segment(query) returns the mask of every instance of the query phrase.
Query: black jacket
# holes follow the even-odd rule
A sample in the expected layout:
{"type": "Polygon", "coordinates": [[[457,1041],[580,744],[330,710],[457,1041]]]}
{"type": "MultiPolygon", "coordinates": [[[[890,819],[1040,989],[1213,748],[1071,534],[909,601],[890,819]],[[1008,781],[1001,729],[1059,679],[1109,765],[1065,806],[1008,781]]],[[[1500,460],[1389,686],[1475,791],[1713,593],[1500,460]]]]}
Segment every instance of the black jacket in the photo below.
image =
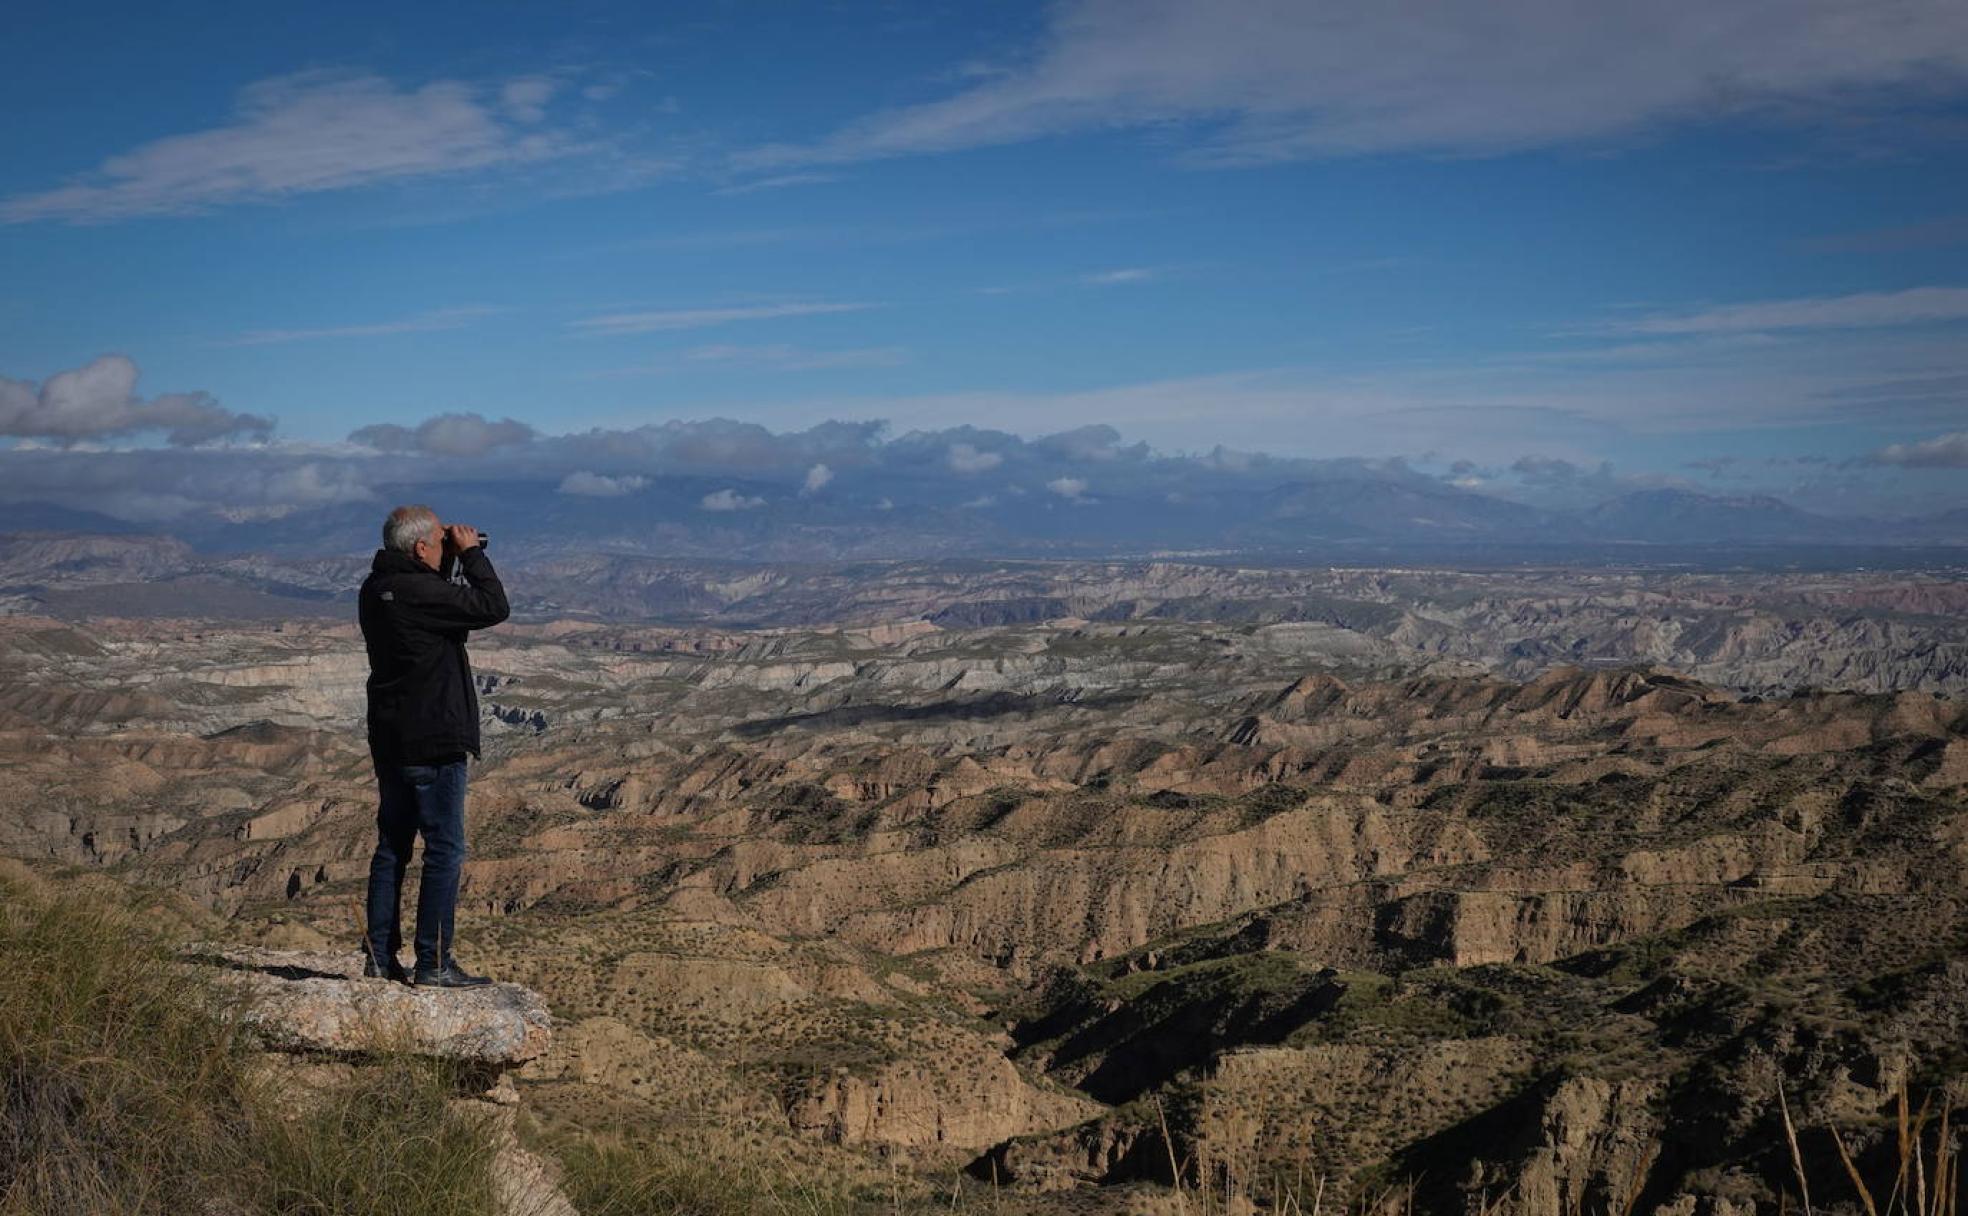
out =
{"type": "Polygon", "coordinates": [[[480,753],[479,708],[465,643],[468,632],[501,623],[510,613],[504,589],[483,549],[475,547],[454,559],[447,555],[440,571],[434,571],[410,555],[379,549],[359,593],[359,617],[371,669],[367,685],[369,743],[377,764],[438,763],[480,753]],[[450,581],[454,565],[463,569],[465,586],[450,581]]]}

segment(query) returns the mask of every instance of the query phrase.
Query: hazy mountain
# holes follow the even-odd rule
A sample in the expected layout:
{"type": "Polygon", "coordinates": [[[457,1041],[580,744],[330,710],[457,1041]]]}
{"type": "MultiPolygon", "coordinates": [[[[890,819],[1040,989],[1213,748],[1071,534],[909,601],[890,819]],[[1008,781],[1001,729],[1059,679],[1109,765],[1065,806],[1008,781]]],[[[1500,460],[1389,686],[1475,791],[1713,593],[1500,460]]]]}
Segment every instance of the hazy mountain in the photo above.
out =
{"type": "Polygon", "coordinates": [[[1025,556],[1099,557],[1178,552],[1313,552],[1367,546],[1386,558],[1465,551],[1465,546],[1716,546],[1959,545],[1968,542],[1968,508],[1912,520],[1880,521],[1820,516],[1770,496],[1724,497],[1670,488],[1636,490],[1570,515],[1464,489],[1405,470],[1364,473],[1355,470],[1267,485],[1245,481],[1178,486],[1120,482],[1111,491],[1075,478],[987,491],[960,479],[900,486],[891,494],[790,492],[782,483],[728,477],[666,476],[605,497],[565,493],[556,482],[494,480],[384,486],[373,501],[342,503],[265,519],[206,513],[146,526],[43,503],[9,504],[0,531],[129,536],[146,532],[176,537],[203,554],[358,555],[372,550],[386,503],[424,501],[492,533],[495,551],[535,557],[571,549],[684,559],[787,561],[1025,556]]]}
{"type": "Polygon", "coordinates": [[[1807,512],[1771,496],[1717,497],[1670,487],[1632,492],[1599,504],[1581,515],[1579,522],[1586,533],[1611,540],[1682,544],[1722,542],[1811,543],[1816,544],[1881,540],[1877,526],[1865,521],[1840,520],[1807,512]]]}

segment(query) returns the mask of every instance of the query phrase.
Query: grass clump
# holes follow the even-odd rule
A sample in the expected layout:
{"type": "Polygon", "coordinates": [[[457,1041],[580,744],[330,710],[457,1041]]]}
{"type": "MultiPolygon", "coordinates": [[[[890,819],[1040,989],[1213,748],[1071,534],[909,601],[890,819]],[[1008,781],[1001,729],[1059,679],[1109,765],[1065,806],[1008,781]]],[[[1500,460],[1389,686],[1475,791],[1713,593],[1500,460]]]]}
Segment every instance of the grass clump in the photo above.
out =
{"type": "Polygon", "coordinates": [[[449,1106],[456,1085],[449,1069],[428,1060],[403,1059],[354,1070],[354,1076],[311,1096],[288,1116],[262,1119],[256,1129],[251,1175],[257,1179],[255,1210],[287,1216],[340,1213],[387,1213],[391,1216],[458,1216],[497,1210],[492,1175],[497,1146],[485,1126],[449,1106]]]}
{"type": "Polygon", "coordinates": [[[146,939],[121,909],[91,900],[48,897],[19,880],[0,879],[0,1213],[142,1213],[172,1211],[211,1193],[207,1178],[217,1146],[237,1141],[243,1131],[242,1083],[233,1034],[181,972],[168,966],[159,943],[146,939]]]}
{"type": "Polygon", "coordinates": [[[411,1060],[349,1069],[341,1081],[304,1089],[275,1082],[242,1040],[224,994],[174,961],[174,943],[154,915],[108,893],[55,892],[23,871],[0,868],[0,1216],[171,1216],[208,1210],[235,1216],[460,1216],[492,1210],[492,1162],[496,1146],[489,1129],[447,1105],[454,1090],[443,1070],[411,1060]]]}

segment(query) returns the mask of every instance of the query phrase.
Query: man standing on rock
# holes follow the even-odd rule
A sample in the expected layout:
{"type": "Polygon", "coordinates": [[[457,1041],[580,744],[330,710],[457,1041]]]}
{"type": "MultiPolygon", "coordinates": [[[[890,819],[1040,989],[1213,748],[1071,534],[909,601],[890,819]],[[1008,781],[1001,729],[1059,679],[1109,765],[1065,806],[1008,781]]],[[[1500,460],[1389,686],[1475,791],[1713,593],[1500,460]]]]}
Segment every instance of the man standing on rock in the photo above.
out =
{"type": "Polygon", "coordinates": [[[400,891],[416,835],[423,837],[423,863],[416,920],[414,984],[421,987],[477,987],[491,981],[462,971],[452,954],[454,914],[461,867],[466,855],[464,824],[467,758],[480,752],[479,707],[465,644],[468,633],[506,621],[510,611],[504,589],[473,527],[442,523],[428,506],[398,506],[383,525],[383,543],[359,592],[359,617],[371,669],[367,685],[368,736],[379,787],[378,838],[368,879],[365,975],[412,983],[400,962],[400,891]]]}

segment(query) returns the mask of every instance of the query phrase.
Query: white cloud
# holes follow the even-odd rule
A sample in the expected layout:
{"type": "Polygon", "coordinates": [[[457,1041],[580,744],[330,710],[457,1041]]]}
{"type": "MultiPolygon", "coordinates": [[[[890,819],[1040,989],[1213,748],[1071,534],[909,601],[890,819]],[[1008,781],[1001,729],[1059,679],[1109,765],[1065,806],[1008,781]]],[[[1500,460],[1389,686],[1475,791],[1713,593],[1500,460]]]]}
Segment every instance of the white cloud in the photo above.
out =
{"type": "Polygon", "coordinates": [[[1689,314],[1649,316],[1615,324],[1614,328],[1626,332],[1655,335],[1696,335],[1748,333],[1776,330],[1886,327],[1968,319],[1968,288],[1925,287],[1892,292],[1872,292],[1829,297],[1811,297],[1723,306],[1689,314]]]}
{"type": "Polygon", "coordinates": [[[706,511],[721,512],[746,510],[764,506],[766,501],[761,497],[741,495],[732,489],[726,488],[704,495],[700,502],[701,508],[706,511]]]}
{"type": "Polygon", "coordinates": [[[524,133],[502,122],[473,85],[441,80],[413,89],[400,89],[378,76],[310,72],[258,82],[241,92],[235,119],[227,125],[159,139],[103,161],[94,172],[69,185],[0,200],[0,222],[17,223],[48,219],[93,222],[203,211],[219,205],[342,189],[383,181],[543,159],[564,153],[571,145],[549,132],[524,133]]]}
{"type": "Polygon", "coordinates": [[[824,463],[817,463],[807,470],[801,490],[802,496],[809,496],[817,493],[832,481],[835,475],[832,469],[824,463]]]}
{"type": "Polygon", "coordinates": [[[40,384],[0,377],[0,436],[50,439],[66,444],[162,431],[171,445],[184,446],[237,435],[268,436],[274,425],[269,418],[225,410],[206,392],[167,393],[145,401],[134,394],[139,367],[123,355],[104,355],[79,368],[60,372],[40,384]]]}
{"type": "Polygon", "coordinates": [[[1070,501],[1082,501],[1089,484],[1084,479],[1071,477],[1060,477],[1047,482],[1047,489],[1070,501]]]}
{"type": "Polygon", "coordinates": [[[566,475],[557,488],[559,493],[577,496],[594,497],[620,497],[640,490],[648,486],[648,479],[641,476],[608,476],[586,471],[577,471],[566,475]]]}
{"type": "Polygon", "coordinates": [[[537,123],[545,118],[545,106],[557,90],[555,82],[545,77],[534,76],[510,80],[501,90],[500,98],[505,111],[516,120],[527,123],[537,123]]]}
{"type": "Polygon", "coordinates": [[[949,466],[955,472],[966,474],[985,472],[998,467],[1004,460],[1000,453],[992,451],[981,451],[969,443],[956,443],[949,446],[946,459],[949,466]]]}
{"type": "Polygon", "coordinates": [[[1544,0],[1411,0],[1398,4],[1330,6],[1295,0],[1070,0],[1057,6],[1026,67],[979,83],[942,100],[880,112],[848,125],[815,146],[768,146],[740,159],[753,168],[834,163],[1018,142],[1046,136],[1127,126],[1185,127],[1202,141],[1198,158],[1211,163],[1255,163],[1309,156],[1400,150],[1488,152],[1600,139],[1666,123],[1874,101],[1893,89],[1923,97],[1956,93],[1968,78],[1968,9],[1950,0],[1730,0],[1656,0],[1651,4],[1567,5],[1544,0]]]}
{"type": "Polygon", "coordinates": [[[249,331],[217,344],[225,346],[256,346],[322,339],[386,336],[399,334],[451,330],[461,328],[480,318],[500,312],[497,308],[472,306],[436,310],[399,320],[327,327],[249,331]]]}
{"type": "Polygon", "coordinates": [[[1911,468],[1949,468],[1968,469],[1968,430],[1945,434],[1911,444],[1894,444],[1873,453],[1869,459],[1874,463],[1895,465],[1911,468]]]}
{"type": "MultiPolygon", "coordinates": [[[[1121,458],[1120,433],[1111,425],[1097,422],[1046,435],[1035,441],[1038,447],[1076,461],[1111,461],[1121,458]]],[[[1146,450],[1138,447],[1131,450],[1134,455],[1146,455],[1146,450]]]]}
{"type": "Polygon", "coordinates": [[[693,329],[744,321],[769,320],[788,317],[832,314],[864,310],[874,306],[868,304],[812,302],[717,308],[667,310],[611,314],[581,319],[570,323],[569,327],[581,332],[603,335],[620,335],[693,329]]]}
{"type": "Polygon", "coordinates": [[[966,509],[984,509],[995,505],[998,501],[994,495],[984,494],[961,503],[959,508],[966,509]]]}

